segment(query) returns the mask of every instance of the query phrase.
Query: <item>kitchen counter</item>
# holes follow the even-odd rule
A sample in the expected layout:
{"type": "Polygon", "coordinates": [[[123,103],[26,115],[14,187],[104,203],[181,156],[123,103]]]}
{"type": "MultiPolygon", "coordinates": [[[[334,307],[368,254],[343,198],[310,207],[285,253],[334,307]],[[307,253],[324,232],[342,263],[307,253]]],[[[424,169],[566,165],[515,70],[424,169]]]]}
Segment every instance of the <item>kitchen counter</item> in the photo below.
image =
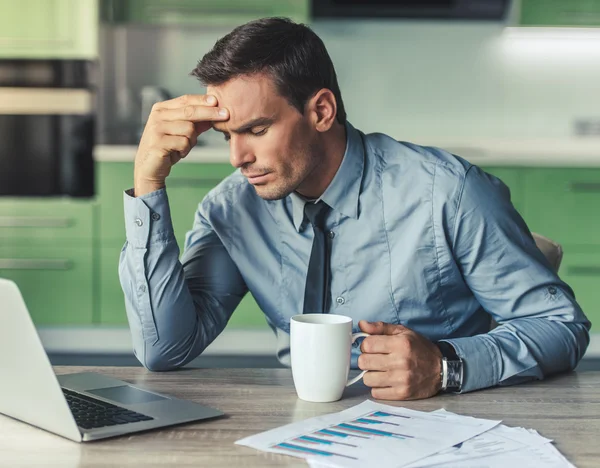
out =
{"type": "MultiPolygon", "coordinates": [[[[521,140],[491,139],[474,139],[470,141],[427,141],[416,139],[413,143],[441,147],[480,166],[510,166],[577,167],[600,167],[600,138],[589,137],[585,138],[521,140]]],[[[195,147],[182,162],[189,163],[229,163],[229,158],[228,148],[226,144],[219,144],[212,141],[205,145],[195,147]]],[[[133,145],[126,146],[120,145],[97,145],[94,151],[94,157],[96,161],[105,162],[132,162],[135,157],[137,147],[133,145]]]]}

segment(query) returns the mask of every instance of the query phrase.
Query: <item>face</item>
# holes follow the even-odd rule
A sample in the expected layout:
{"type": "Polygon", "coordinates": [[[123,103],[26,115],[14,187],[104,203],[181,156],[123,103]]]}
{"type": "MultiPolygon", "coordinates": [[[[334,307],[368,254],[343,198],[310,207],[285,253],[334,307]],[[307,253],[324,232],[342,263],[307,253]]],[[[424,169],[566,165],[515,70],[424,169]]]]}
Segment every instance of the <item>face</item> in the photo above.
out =
{"type": "Polygon", "coordinates": [[[270,78],[263,75],[238,77],[219,86],[208,86],[207,94],[216,96],[219,107],[225,107],[229,110],[230,118],[226,122],[213,122],[213,129],[223,133],[230,146],[230,159],[233,166],[241,169],[242,173],[254,187],[260,197],[267,200],[274,200],[284,198],[296,189],[301,193],[310,192],[311,174],[317,173],[320,162],[319,133],[310,123],[310,113],[303,115],[284,98],[280,96],[270,78]]]}

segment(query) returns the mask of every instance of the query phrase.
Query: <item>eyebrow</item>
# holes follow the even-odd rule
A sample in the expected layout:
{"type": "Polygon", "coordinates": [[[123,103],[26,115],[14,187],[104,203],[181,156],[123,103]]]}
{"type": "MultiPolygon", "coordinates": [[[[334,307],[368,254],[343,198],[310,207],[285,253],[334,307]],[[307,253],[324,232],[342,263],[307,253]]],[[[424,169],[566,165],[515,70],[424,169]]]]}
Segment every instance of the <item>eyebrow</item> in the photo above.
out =
{"type": "MultiPolygon", "coordinates": [[[[272,124],[275,120],[273,118],[265,117],[260,117],[245,123],[239,127],[230,131],[237,134],[242,134],[247,132],[253,128],[259,126],[263,126],[272,124]]],[[[213,129],[219,132],[223,133],[227,133],[226,131],[216,128],[214,124],[217,122],[213,122],[213,129]]]]}

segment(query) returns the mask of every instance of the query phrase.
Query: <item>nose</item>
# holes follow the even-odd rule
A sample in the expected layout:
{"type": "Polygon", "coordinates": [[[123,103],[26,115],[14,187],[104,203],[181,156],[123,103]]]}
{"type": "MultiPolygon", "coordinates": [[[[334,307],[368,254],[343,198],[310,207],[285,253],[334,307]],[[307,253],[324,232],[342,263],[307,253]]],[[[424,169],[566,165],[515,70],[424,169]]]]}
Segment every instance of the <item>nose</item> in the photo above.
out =
{"type": "Polygon", "coordinates": [[[239,168],[247,164],[255,162],[256,159],[250,147],[244,142],[244,138],[239,136],[232,135],[230,141],[230,164],[236,168],[239,168]]]}

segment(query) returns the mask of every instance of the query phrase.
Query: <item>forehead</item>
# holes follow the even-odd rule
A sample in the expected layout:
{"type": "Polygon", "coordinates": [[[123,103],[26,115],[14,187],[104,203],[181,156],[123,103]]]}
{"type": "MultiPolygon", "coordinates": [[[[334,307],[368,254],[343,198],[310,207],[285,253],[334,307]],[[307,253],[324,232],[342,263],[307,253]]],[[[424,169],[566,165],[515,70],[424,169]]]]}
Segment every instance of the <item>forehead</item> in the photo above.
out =
{"type": "Polygon", "coordinates": [[[230,113],[230,120],[214,126],[220,128],[231,126],[234,127],[255,118],[262,117],[270,117],[279,113],[282,107],[288,105],[287,101],[279,95],[270,77],[263,75],[237,77],[219,86],[207,86],[206,93],[217,97],[219,107],[226,107],[230,113]]]}

